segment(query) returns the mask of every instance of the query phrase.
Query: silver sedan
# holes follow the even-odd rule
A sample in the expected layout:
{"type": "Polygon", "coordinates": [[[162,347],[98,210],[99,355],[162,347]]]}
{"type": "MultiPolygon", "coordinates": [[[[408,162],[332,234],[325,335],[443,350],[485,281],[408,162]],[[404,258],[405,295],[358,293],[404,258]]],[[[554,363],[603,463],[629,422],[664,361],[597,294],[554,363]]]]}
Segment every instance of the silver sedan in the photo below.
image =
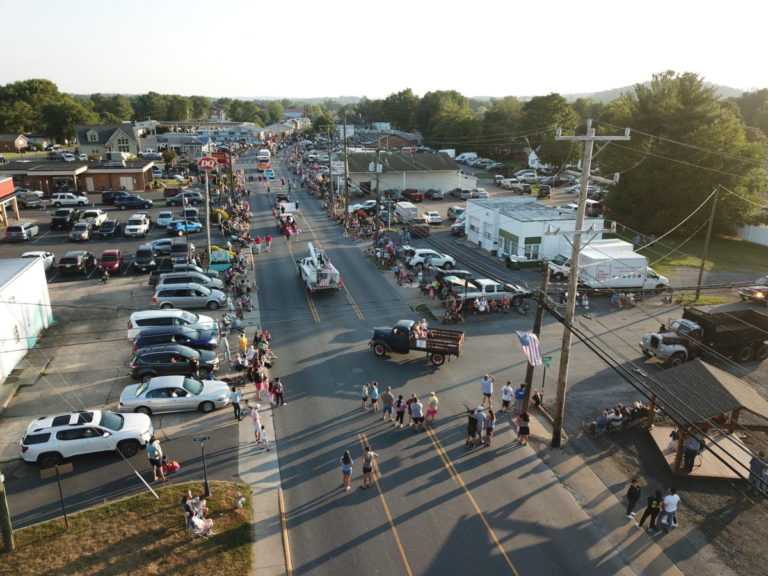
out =
{"type": "Polygon", "coordinates": [[[121,394],[118,407],[118,412],[138,412],[147,414],[169,412],[199,410],[206,413],[211,412],[215,409],[226,407],[230,401],[229,387],[225,382],[212,380],[200,380],[180,375],[170,375],[151,378],[148,382],[126,386],[121,394]]]}

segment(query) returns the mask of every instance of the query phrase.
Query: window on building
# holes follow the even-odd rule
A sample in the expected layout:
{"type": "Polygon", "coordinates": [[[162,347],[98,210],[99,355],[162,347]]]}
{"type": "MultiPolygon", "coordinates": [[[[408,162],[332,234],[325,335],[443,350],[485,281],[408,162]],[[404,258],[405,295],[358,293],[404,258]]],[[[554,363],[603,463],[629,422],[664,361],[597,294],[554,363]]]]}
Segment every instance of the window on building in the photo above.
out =
{"type": "Polygon", "coordinates": [[[89,133],[88,136],[88,141],[91,142],[96,142],[97,140],[97,134],[93,133],[89,133]]]}
{"type": "Polygon", "coordinates": [[[524,239],[524,255],[526,259],[531,260],[538,260],[542,241],[541,237],[530,237],[524,239]]]}
{"type": "Polygon", "coordinates": [[[117,140],[117,147],[118,151],[123,152],[129,152],[131,151],[129,138],[124,137],[119,137],[117,140]]]}

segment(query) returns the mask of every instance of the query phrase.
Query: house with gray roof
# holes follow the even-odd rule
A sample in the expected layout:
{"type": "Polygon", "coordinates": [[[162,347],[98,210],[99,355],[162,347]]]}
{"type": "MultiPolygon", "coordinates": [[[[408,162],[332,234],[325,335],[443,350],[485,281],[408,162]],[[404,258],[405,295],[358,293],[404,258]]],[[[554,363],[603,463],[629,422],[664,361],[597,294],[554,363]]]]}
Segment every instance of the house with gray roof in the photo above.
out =
{"type": "Polygon", "coordinates": [[[140,149],[139,139],[137,129],[129,124],[119,124],[117,125],[79,125],[76,129],[77,142],[80,152],[88,155],[97,154],[102,157],[106,157],[107,152],[125,152],[134,156],[138,156],[140,149]]]}

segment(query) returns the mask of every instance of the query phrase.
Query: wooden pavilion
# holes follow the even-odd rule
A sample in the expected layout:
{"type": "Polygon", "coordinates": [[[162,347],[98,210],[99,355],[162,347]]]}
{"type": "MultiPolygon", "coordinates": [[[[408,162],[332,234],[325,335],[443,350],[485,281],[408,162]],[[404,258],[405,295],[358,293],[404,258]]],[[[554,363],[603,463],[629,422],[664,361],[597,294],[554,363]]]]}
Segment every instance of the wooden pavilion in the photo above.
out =
{"type": "Polygon", "coordinates": [[[651,405],[647,424],[654,441],[664,456],[674,475],[714,478],[742,479],[748,477],[749,462],[755,451],[748,444],[753,433],[768,433],[768,402],[746,382],[714,366],[697,359],[676,367],[665,370],[647,378],[651,405]],[[683,472],[682,466],[685,438],[697,433],[705,437],[705,447],[697,459],[697,463],[692,472],[683,472]],[[665,414],[674,421],[676,427],[654,425],[655,408],[661,408],[665,414]],[[744,411],[762,420],[762,424],[742,423],[738,420],[744,411]]]}

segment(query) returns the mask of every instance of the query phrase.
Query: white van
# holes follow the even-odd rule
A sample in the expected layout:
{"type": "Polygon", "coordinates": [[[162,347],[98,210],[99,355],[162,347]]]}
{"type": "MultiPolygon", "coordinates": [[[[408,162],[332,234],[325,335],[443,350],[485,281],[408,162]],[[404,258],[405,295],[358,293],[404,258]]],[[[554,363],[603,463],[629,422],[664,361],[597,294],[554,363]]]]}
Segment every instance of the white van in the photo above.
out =
{"type": "Polygon", "coordinates": [[[459,163],[465,163],[469,161],[469,160],[473,160],[477,158],[477,153],[471,152],[464,152],[455,157],[455,161],[459,163]]]}
{"type": "Polygon", "coordinates": [[[131,340],[136,338],[142,329],[149,327],[164,326],[174,326],[185,325],[195,329],[205,330],[209,330],[216,334],[219,332],[217,322],[212,318],[208,316],[196,314],[185,310],[177,309],[165,309],[161,310],[148,310],[133,312],[129,319],[127,329],[127,338],[131,340]]]}

